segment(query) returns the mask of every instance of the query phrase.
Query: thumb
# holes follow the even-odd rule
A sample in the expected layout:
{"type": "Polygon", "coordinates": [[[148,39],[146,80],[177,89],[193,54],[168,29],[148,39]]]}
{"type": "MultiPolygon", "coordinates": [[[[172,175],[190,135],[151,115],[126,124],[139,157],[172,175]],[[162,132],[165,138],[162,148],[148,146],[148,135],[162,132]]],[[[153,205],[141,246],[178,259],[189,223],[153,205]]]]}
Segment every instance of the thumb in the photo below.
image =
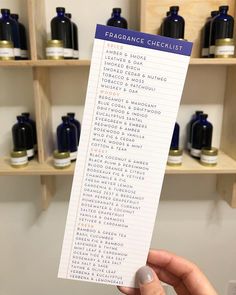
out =
{"type": "Polygon", "coordinates": [[[165,295],[165,292],[156,274],[152,269],[151,267],[147,266],[143,266],[137,271],[136,276],[137,281],[139,285],[141,295],[165,295]]]}

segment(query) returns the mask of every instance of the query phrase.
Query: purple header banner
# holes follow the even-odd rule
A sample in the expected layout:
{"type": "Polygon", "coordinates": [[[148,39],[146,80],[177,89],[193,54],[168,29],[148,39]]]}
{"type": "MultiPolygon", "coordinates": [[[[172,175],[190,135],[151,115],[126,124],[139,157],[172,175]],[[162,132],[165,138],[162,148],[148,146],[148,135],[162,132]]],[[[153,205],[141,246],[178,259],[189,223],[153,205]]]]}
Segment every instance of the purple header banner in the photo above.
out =
{"type": "Polygon", "coordinates": [[[96,30],[95,38],[98,39],[130,45],[157,50],[181,55],[190,56],[192,48],[193,43],[172,38],[165,37],[157,35],[148,34],[131,30],[123,29],[111,26],[97,25],[96,30]]]}

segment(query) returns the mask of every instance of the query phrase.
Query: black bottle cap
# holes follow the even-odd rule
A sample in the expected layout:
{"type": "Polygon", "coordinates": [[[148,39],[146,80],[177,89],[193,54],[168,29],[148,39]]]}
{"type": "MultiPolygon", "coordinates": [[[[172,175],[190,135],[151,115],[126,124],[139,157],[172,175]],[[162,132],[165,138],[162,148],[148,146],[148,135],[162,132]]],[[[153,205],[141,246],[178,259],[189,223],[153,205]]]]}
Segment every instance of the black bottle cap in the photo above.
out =
{"type": "Polygon", "coordinates": [[[21,115],[27,118],[31,117],[30,116],[30,113],[28,112],[22,112],[21,115]]]}
{"type": "Polygon", "coordinates": [[[170,11],[167,11],[166,14],[166,16],[169,16],[170,15],[170,11]]]}
{"type": "Polygon", "coordinates": [[[15,13],[9,15],[14,19],[17,20],[19,19],[19,15],[17,14],[13,14],[15,13]]]}
{"type": "Polygon", "coordinates": [[[170,9],[170,11],[179,11],[179,6],[171,6],[170,9]]]}
{"type": "Polygon", "coordinates": [[[65,13],[65,16],[69,18],[70,20],[72,18],[72,14],[70,13],[65,13]]]}
{"type": "Polygon", "coordinates": [[[69,117],[67,116],[62,116],[61,118],[63,122],[68,122],[69,121],[69,117]]]}
{"type": "Polygon", "coordinates": [[[113,8],[112,12],[113,10],[113,13],[121,13],[122,9],[121,11],[121,8],[113,8]]]}
{"type": "Polygon", "coordinates": [[[8,13],[6,14],[10,14],[10,9],[3,8],[2,10],[1,8],[1,13],[3,14],[8,13]]]}
{"type": "Polygon", "coordinates": [[[25,116],[19,115],[16,117],[18,121],[25,120],[25,116]]]}
{"type": "Polygon", "coordinates": [[[63,7],[56,7],[56,12],[61,12],[65,13],[65,8],[63,7]]]}
{"type": "Polygon", "coordinates": [[[219,11],[211,11],[211,17],[213,17],[219,14],[219,11]]]}
{"type": "Polygon", "coordinates": [[[208,114],[200,114],[200,118],[203,119],[207,119],[208,118],[208,114]]]}
{"type": "Polygon", "coordinates": [[[229,7],[228,5],[221,5],[223,6],[219,6],[219,11],[225,10],[228,11],[229,7]]]}
{"type": "Polygon", "coordinates": [[[194,112],[196,113],[194,114],[199,115],[204,113],[205,112],[198,110],[194,112]]]}
{"type": "Polygon", "coordinates": [[[75,113],[73,112],[69,112],[68,111],[67,116],[74,118],[75,117],[75,113]]]}

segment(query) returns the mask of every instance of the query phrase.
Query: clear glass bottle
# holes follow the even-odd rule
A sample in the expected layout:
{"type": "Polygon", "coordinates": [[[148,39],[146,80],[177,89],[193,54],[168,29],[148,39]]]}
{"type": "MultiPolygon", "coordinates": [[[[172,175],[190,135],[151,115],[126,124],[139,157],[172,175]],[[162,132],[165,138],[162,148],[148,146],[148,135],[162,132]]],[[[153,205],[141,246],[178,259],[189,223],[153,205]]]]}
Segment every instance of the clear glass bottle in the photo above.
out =
{"type": "Polygon", "coordinates": [[[184,18],[179,15],[178,16],[179,6],[171,6],[169,15],[164,19],[163,26],[163,36],[164,36],[177,39],[184,39],[184,35],[185,23],[184,18]]]}
{"type": "Polygon", "coordinates": [[[60,124],[57,128],[57,137],[58,151],[61,152],[70,152],[70,157],[71,161],[75,161],[76,160],[78,143],[77,132],[76,126],[70,122],[70,118],[67,116],[62,116],[62,124],[60,124]]]}
{"type": "Polygon", "coordinates": [[[27,60],[28,58],[28,49],[27,42],[26,31],[24,25],[18,21],[19,19],[19,18],[18,14],[11,14],[11,18],[18,22],[19,26],[20,40],[20,55],[22,60],[27,60]]]}
{"type": "Polygon", "coordinates": [[[12,132],[14,151],[19,151],[26,150],[28,159],[30,160],[34,158],[34,148],[33,135],[33,131],[31,125],[26,121],[26,117],[24,116],[17,116],[17,123],[13,125],[12,130],[12,132]]]}
{"type": "Polygon", "coordinates": [[[170,147],[170,150],[177,150],[179,147],[179,139],[180,127],[178,123],[176,122],[175,124],[173,133],[170,147]]]}
{"type": "Polygon", "coordinates": [[[212,140],[213,127],[211,123],[207,120],[208,115],[206,114],[201,114],[198,121],[195,122],[192,127],[192,142],[191,151],[190,153],[193,157],[200,158],[201,153],[201,149],[204,148],[210,149],[211,148],[212,140]]]}
{"type": "Polygon", "coordinates": [[[64,58],[67,59],[73,59],[73,41],[72,30],[72,26],[71,22],[69,18],[65,16],[65,8],[63,7],[58,7],[56,8],[57,16],[52,19],[51,22],[51,39],[54,40],[59,40],[63,41],[64,47],[64,58]]]}
{"type": "Polygon", "coordinates": [[[192,140],[192,127],[195,122],[199,120],[201,114],[203,114],[203,111],[197,110],[196,112],[195,110],[195,114],[192,117],[192,118],[188,124],[187,129],[187,146],[188,150],[191,150],[192,140]]]}
{"type": "Polygon", "coordinates": [[[211,16],[207,18],[207,20],[202,30],[202,44],[201,57],[205,58],[209,57],[209,46],[210,30],[211,22],[214,17],[219,14],[219,11],[211,11],[211,16]]]}
{"type": "Polygon", "coordinates": [[[112,26],[126,29],[128,28],[128,24],[126,19],[121,16],[121,12],[122,12],[121,8],[113,8],[111,17],[112,18],[108,19],[107,24],[108,26],[112,26]]]}
{"type": "Polygon", "coordinates": [[[12,18],[11,18],[9,9],[1,9],[2,17],[1,19],[0,17],[0,40],[3,40],[10,41],[13,43],[14,47],[14,55],[16,60],[17,60],[21,59],[20,48],[21,48],[20,41],[20,34],[19,25],[17,21],[12,18]]]}
{"type": "Polygon", "coordinates": [[[33,132],[34,149],[36,152],[37,150],[37,136],[36,125],[35,121],[30,118],[30,113],[28,112],[24,112],[20,114],[26,118],[26,122],[30,124],[32,128],[33,132]]]}
{"type": "Polygon", "coordinates": [[[70,118],[70,122],[76,126],[77,130],[78,146],[79,144],[80,137],[81,131],[81,126],[80,122],[76,119],[75,118],[75,113],[71,112],[69,112],[68,114],[67,112],[67,116],[70,118]]]}
{"type": "Polygon", "coordinates": [[[216,40],[223,39],[227,39],[227,38],[231,39],[233,38],[234,24],[234,18],[231,16],[227,14],[229,7],[230,6],[225,5],[219,7],[219,14],[213,18],[212,23],[211,21],[210,38],[210,57],[214,57],[215,53],[215,48],[216,40]]]}
{"type": "MultiPolygon", "coordinates": [[[[79,59],[79,53],[78,36],[78,29],[77,25],[73,22],[71,21],[72,25],[73,42],[73,59],[79,59]]],[[[72,18],[72,14],[70,13],[65,13],[65,16],[69,18],[71,20],[72,18]]]]}

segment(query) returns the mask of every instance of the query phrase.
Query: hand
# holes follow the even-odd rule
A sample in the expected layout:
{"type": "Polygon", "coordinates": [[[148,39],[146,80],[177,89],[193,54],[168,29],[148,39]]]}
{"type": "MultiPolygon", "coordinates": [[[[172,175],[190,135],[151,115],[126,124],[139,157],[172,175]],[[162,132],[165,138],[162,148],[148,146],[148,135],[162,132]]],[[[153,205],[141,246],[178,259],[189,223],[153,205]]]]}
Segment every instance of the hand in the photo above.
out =
{"type": "Polygon", "coordinates": [[[200,271],[196,265],[184,259],[166,251],[162,251],[150,250],[147,261],[148,266],[145,266],[139,269],[136,274],[136,277],[139,284],[139,289],[136,289],[124,287],[118,287],[121,292],[128,295],[165,295],[165,292],[160,282],[160,280],[172,286],[175,290],[178,295],[218,295],[204,274],[200,271]]]}

